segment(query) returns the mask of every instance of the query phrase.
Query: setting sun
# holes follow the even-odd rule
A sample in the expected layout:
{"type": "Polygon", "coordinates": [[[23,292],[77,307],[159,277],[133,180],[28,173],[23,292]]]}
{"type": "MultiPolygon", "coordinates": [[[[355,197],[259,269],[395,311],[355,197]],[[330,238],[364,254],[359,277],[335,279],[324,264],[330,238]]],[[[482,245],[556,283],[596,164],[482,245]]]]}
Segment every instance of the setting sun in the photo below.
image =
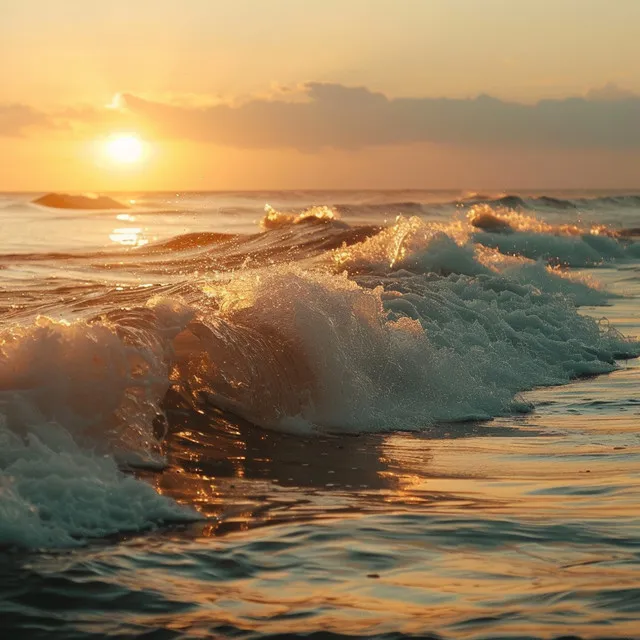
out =
{"type": "Polygon", "coordinates": [[[133,164],[141,161],[143,157],[144,145],[138,136],[133,134],[120,134],[114,136],[107,141],[106,146],[106,154],[110,160],[118,164],[133,164]]]}

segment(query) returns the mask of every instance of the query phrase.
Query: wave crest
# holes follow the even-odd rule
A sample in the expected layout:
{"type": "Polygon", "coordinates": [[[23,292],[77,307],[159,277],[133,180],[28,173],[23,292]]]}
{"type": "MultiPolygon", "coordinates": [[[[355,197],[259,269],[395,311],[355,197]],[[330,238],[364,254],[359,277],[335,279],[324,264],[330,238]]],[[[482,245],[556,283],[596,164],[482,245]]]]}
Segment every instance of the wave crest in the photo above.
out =
{"type": "Polygon", "coordinates": [[[280,212],[267,203],[264,208],[265,214],[260,223],[262,228],[266,230],[275,229],[297,224],[310,223],[325,223],[334,222],[339,219],[339,215],[337,211],[330,207],[325,205],[321,206],[314,206],[297,213],[280,212]]]}
{"type": "Polygon", "coordinates": [[[563,296],[545,294],[531,285],[521,285],[502,275],[490,272],[472,276],[451,274],[446,277],[400,271],[390,275],[361,275],[355,281],[344,275],[305,271],[292,267],[279,267],[262,274],[248,274],[213,295],[215,306],[202,310],[189,329],[195,335],[190,348],[204,351],[206,358],[190,360],[188,379],[195,382],[192,392],[208,394],[209,402],[259,425],[279,429],[322,429],[339,432],[422,428],[435,422],[486,418],[522,408],[516,393],[538,385],[559,384],[579,375],[607,372],[615,368],[615,356],[637,354],[639,345],[624,340],[617,333],[601,330],[595,321],[579,315],[563,296]]]}

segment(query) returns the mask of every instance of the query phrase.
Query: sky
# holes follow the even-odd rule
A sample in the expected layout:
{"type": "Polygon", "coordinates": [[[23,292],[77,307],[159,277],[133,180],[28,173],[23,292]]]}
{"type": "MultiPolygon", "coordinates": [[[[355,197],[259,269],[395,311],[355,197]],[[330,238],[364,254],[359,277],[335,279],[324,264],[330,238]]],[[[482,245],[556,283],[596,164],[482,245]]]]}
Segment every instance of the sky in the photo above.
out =
{"type": "Polygon", "coordinates": [[[0,0],[0,190],[69,191],[350,188],[593,188],[640,186],[640,0],[109,0],[0,0]],[[120,163],[106,154],[108,141],[121,134],[136,135],[145,145],[140,162],[120,163]]]}

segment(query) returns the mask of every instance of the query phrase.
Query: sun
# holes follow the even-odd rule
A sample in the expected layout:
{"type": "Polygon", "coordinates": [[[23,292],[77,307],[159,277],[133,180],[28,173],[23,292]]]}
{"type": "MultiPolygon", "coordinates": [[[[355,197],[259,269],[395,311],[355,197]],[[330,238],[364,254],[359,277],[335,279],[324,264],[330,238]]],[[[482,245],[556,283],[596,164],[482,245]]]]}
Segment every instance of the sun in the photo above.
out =
{"type": "Polygon", "coordinates": [[[107,140],[105,149],[107,157],[113,162],[117,164],[134,164],[142,161],[144,154],[144,145],[141,139],[135,134],[126,133],[128,134],[116,134],[107,140]]]}

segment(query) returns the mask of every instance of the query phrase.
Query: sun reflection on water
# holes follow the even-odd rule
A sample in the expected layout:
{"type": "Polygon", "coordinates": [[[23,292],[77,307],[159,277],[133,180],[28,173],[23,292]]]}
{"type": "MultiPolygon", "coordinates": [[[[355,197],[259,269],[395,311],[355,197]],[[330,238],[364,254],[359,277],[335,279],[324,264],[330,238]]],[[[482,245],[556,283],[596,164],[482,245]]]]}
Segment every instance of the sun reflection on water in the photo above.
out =
{"type": "Polygon", "coordinates": [[[114,243],[126,246],[145,246],[150,241],[146,237],[142,228],[138,227],[121,227],[119,228],[115,228],[109,235],[109,239],[114,243]]]}

